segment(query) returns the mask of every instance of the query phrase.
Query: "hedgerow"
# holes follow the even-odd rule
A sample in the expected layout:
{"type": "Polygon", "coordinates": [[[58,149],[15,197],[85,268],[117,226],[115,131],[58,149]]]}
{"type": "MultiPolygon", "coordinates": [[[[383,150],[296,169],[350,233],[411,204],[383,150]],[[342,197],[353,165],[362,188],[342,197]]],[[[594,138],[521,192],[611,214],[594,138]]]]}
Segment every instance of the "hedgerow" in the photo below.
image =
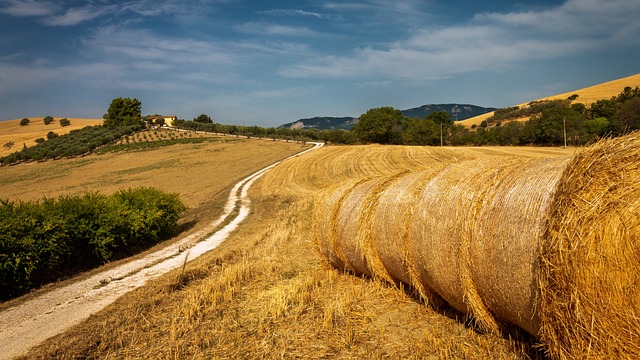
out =
{"type": "Polygon", "coordinates": [[[23,294],[36,287],[135,253],[175,234],[178,220],[185,207],[176,194],[168,194],[154,188],[143,187],[134,189],[122,190],[106,197],[93,191],[80,196],[61,196],[56,199],[44,199],[38,202],[14,202],[0,200],[0,300],[6,300],[23,294]]]}

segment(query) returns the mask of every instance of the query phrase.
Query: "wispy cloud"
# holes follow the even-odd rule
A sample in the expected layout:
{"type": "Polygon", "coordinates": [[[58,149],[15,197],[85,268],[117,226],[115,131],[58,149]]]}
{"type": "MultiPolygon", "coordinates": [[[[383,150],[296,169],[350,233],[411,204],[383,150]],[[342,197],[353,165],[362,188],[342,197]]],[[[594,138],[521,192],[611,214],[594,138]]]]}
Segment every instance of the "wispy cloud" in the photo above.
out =
{"type": "Polygon", "coordinates": [[[48,1],[26,0],[2,0],[0,3],[0,13],[8,14],[8,15],[21,17],[34,16],[46,16],[54,14],[58,11],[59,7],[56,3],[48,1]]]}
{"type": "Polygon", "coordinates": [[[264,36],[262,35],[295,37],[316,36],[320,34],[311,29],[306,27],[283,25],[264,22],[249,22],[236,27],[235,28],[236,31],[247,34],[264,36]]]}
{"type": "Polygon", "coordinates": [[[86,7],[68,9],[64,14],[45,18],[43,21],[44,24],[52,26],[73,26],[83,22],[92,20],[106,14],[112,13],[117,10],[117,6],[96,7],[94,6],[84,6],[86,7]]]}
{"type": "MultiPolygon", "coordinates": [[[[640,11],[640,3],[636,0],[569,0],[563,5],[536,11],[501,13],[487,13],[479,15],[467,23],[452,26],[423,28],[406,39],[378,47],[368,47],[356,49],[348,56],[329,56],[312,60],[281,70],[280,74],[286,77],[303,78],[364,78],[368,77],[399,78],[422,80],[475,71],[486,71],[515,66],[522,62],[553,59],[579,54],[629,42],[637,44],[640,40],[637,35],[640,30],[640,22],[635,18],[640,11]]],[[[334,6],[374,6],[371,4],[347,3],[334,6]]]]}
{"type": "Polygon", "coordinates": [[[307,17],[314,17],[320,19],[324,17],[322,14],[315,12],[308,11],[297,9],[271,9],[273,10],[260,11],[259,14],[272,15],[290,16],[307,17]]]}

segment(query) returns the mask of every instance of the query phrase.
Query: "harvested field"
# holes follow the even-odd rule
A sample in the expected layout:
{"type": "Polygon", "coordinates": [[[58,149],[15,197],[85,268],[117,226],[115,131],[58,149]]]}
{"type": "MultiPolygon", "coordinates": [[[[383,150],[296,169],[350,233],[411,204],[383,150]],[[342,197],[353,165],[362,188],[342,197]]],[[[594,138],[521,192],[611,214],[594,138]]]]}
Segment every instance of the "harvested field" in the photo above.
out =
{"type": "MultiPolygon", "coordinates": [[[[406,358],[527,359],[540,357],[526,336],[482,333],[467,325],[463,315],[449,307],[432,308],[425,306],[409,291],[403,292],[383,281],[353,276],[326,265],[324,258],[314,250],[313,225],[328,226],[330,218],[314,225],[314,199],[319,193],[334,194],[329,188],[339,186],[338,191],[349,189],[342,183],[365,184],[368,179],[384,178],[371,189],[382,191],[386,180],[390,186],[404,182],[418,188],[422,178],[409,179],[416,172],[432,175],[451,164],[492,156],[533,161],[568,157],[575,150],[551,149],[392,147],[386,146],[354,146],[350,147],[326,147],[286,161],[264,175],[250,191],[253,209],[247,221],[218,248],[189,264],[184,271],[176,271],[124,296],[112,305],[66,333],[51,339],[31,352],[27,358],[150,358],[406,358]]],[[[370,204],[387,205],[388,198],[396,196],[386,191],[369,199],[370,204]]],[[[391,250],[386,256],[400,259],[391,250]]],[[[398,269],[406,265],[397,259],[398,269]]],[[[323,241],[332,241],[327,235],[323,241]]]]}
{"type": "Polygon", "coordinates": [[[68,118],[70,125],[62,127],[59,123],[60,118],[54,118],[54,121],[48,125],[44,124],[42,116],[37,118],[30,118],[30,123],[25,126],[20,126],[21,119],[10,120],[4,121],[0,121],[0,146],[10,142],[15,144],[10,148],[4,147],[0,148],[0,157],[21,150],[25,144],[28,147],[36,145],[35,140],[38,138],[47,138],[47,133],[51,131],[60,135],[66,134],[73,130],[82,128],[86,126],[102,125],[103,119],[68,118]]]}
{"type": "Polygon", "coordinates": [[[317,196],[316,243],[329,264],[352,272],[410,286],[428,302],[437,305],[443,301],[468,317],[478,329],[488,333],[506,333],[515,326],[538,338],[543,348],[556,359],[575,359],[590,356],[597,358],[634,358],[640,356],[640,284],[638,247],[640,196],[640,135],[636,133],[620,138],[603,141],[572,156],[526,158],[485,153],[480,156],[417,172],[401,173],[338,186],[317,196]]]}

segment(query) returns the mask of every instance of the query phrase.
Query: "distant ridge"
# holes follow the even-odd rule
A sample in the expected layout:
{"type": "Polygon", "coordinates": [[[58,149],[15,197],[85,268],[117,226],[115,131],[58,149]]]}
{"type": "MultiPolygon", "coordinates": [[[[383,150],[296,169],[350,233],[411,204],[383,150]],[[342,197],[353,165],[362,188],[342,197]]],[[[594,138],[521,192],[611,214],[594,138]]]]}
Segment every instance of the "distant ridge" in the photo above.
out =
{"type": "MultiPolygon", "coordinates": [[[[422,118],[434,112],[441,111],[445,111],[449,113],[455,121],[463,120],[489,112],[493,111],[497,108],[487,108],[474,105],[464,104],[429,104],[414,108],[402,110],[403,115],[410,118],[417,117],[422,118]]],[[[311,128],[320,130],[343,129],[348,130],[358,123],[358,119],[354,117],[315,117],[311,118],[300,119],[296,121],[279,126],[279,128],[291,128],[296,129],[311,128]]]]}

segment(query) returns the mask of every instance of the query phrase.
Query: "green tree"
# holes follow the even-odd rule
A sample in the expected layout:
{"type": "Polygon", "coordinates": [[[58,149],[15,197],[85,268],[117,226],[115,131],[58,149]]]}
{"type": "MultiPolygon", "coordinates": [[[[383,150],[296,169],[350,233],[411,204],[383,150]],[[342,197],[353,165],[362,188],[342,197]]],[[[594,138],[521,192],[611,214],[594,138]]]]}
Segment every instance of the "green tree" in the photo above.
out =
{"type": "Polygon", "coordinates": [[[401,128],[404,118],[401,111],[391,107],[372,108],[360,116],[358,124],[353,127],[353,131],[360,141],[367,143],[373,143],[388,144],[392,142],[401,128]]]}
{"type": "Polygon", "coordinates": [[[67,126],[71,124],[70,120],[69,120],[66,118],[62,118],[59,122],[62,127],[67,126]]]}
{"type": "Polygon", "coordinates": [[[202,114],[197,117],[193,119],[193,121],[201,123],[213,123],[212,119],[207,115],[206,114],[202,114]]]}
{"type": "Polygon", "coordinates": [[[411,145],[438,145],[440,136],[440,125],[436,124],[431,118],[425,117],[424,119],[414,118],[408,119],[406,123],[407,125],[402,137],[404,144],[411,145]]]}
{"type": "Polygon", "coordinates": [[[51,140],[52,139],[59,137],[60,136],[56,133],[52,131],[51,131],[47,133],[47,139],[51,140]]]}
{"type": "Polygon", "coordinates": [[[627,100],[623,103],[618,111],[613,118],[613,125],[618,133],[622,134],[631,131],[635,130],[640,129],[640,97],[632,97],[627,100]]]}
{"type": "Polygon", "coordinates": [[[43,121],[45,125],[49,125],[54,120],[53,117],[49,116],[47,116],[43,118],[43,121]]]}
{"type": "Polygon", "coordinates": [[[26,118],[23,118],[20,122],[20,126],[25,126],[29,124],[30,123],[30,119],[26,118]]]}
{"type": "Polygon", "coordinates": [[[140,126],[143,125],[141,114],[141,103],[138,99],[124,98],[120,97],[112,100],[107,112],[103,117],[105,120],[104,125],[110,128],[117,127],[123,125],[129,126],[130,125],[136,125],[140,126]]]}
{"type": "Polygon", "coordinates": [[[42,138],[38,138],[34,140],[36,144],[40,144],[46,141],[45,140],[45,139],[41,137],[42,138]]]}

